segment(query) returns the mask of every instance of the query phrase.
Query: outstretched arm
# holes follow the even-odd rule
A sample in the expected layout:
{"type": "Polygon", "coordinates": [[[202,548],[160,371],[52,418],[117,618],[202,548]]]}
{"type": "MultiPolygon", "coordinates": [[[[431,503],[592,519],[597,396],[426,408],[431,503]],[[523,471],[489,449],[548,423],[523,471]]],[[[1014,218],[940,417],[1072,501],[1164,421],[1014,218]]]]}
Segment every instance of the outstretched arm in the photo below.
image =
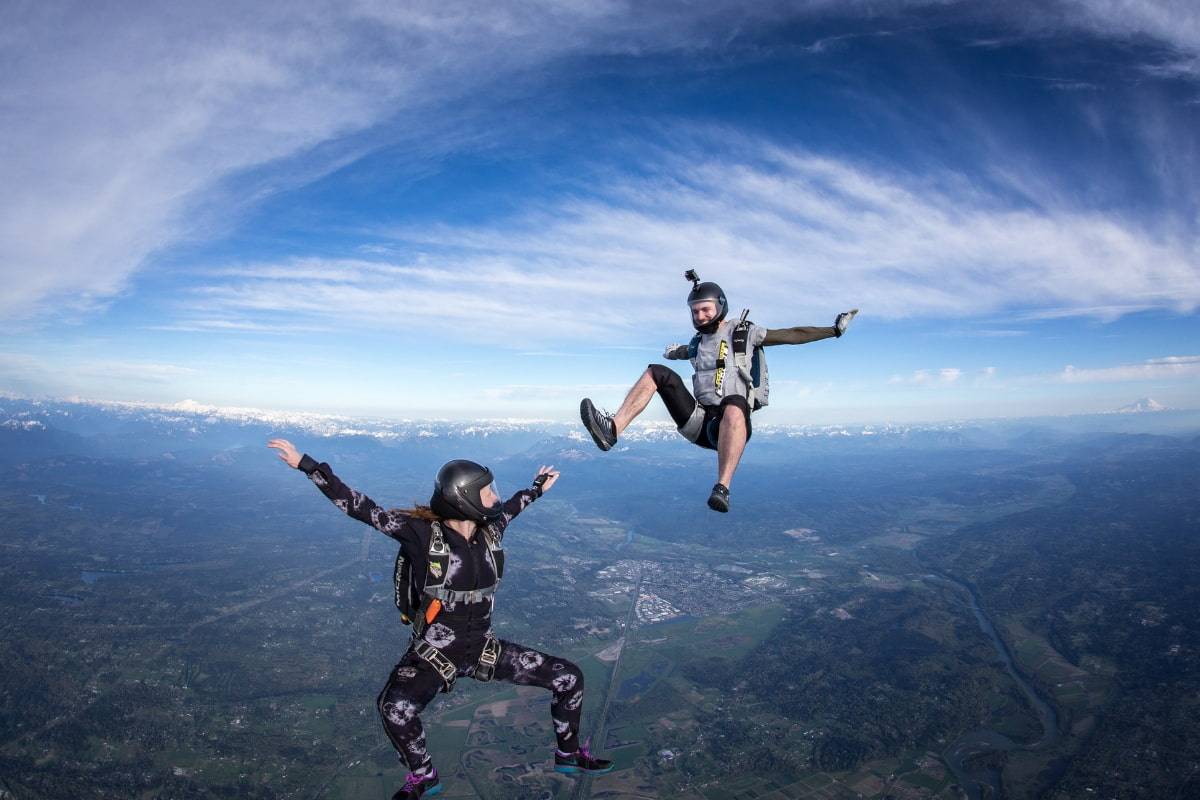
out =
{"type": "Polygon", "coordinates": [[[857,308],[837,315],[834,325],[826,327],[798,326],[788,328],[767,330],[762,342],[764,346],[783,344],[804,344],[834,337],[841,337],[859,310],[857,308]]]}
{"type": "Polygon", "coordinates": [[[498,534],[502,534],[509,522],[554,485],[560,474],[553,466],[541,466],[535,476],[534,482],[530,488],[522,489],[517,492],[502,505],[503,515],[500,521],[492,525],[498,534]]]}
{"type": "Polygon", "coordinates": [[[279,458],[292,467],[304,472],[321,491],[340,509],[353,518],[370,525],[396,539],[407,517],[396,510],[384,510],[370,498],[344,484],[334,473],[328,463],[319,463],[306,454],[302,456],[287,439],[272,439],[267,446],[279,451],[279,458]]]}
{"type": "Polygon", "coordinates": [[[785,344],[805,344],[838,336],[835,326],[822,327],[806,326],[796,326],[782,329],[768,329],[762,344],[766,346],[785,344]]]}

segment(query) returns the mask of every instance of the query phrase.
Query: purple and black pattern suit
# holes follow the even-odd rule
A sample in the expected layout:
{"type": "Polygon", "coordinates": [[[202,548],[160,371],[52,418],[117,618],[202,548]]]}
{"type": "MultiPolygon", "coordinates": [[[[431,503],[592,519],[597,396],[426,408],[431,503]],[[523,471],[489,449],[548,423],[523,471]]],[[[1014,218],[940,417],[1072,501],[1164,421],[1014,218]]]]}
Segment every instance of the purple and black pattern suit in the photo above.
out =
{"type": "MultiPolygon", "coordinates": [[[[551,712],[559,750],[573,753],[580,744],[577,740],[583,699],[583,673],[574,663],[503,639],[493,679],[551,690],[551,712]]],[[[420,713],[443,687],[442,678],[410,647],[393,670],[376,703],[389,739],[413,772],[430,768],[420,713]]],[[[345,485],[325,462],[319,464],[305,454],[299,467],[339,509],[398,541],[415,577],[425,575],[432,524],[396,509],[383,509],[367,496],[345,485]]],[[[472,676],[490,630],[494,595],[475,602],[446,603],[422,636],[425,642],[435,647],[454,663],[460,677],[472,676]]],[[[469,541],[449,528],[444,528],[450,555],[445,586],[449,589],[468,591],[493,585],[496,581],[495,565],[481,531],[469,541]]],[[[523,489],[504,502],[502,517],[490,527],[500,539],[509,523],[540,495],[536,489],[523,489]]]]}

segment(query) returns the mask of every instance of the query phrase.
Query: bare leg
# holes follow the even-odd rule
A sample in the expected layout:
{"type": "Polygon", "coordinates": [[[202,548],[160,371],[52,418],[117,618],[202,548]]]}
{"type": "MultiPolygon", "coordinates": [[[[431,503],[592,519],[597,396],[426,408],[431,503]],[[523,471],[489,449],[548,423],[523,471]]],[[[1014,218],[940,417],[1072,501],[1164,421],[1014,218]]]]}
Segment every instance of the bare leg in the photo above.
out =
{"type": "Polygon", "coordinates": [[[746,421],[742,410],[732,405],[727,405],[724,409],[718,439],[718,461],[719,475],[718,482],[729,488],[735,471],[739,463],[747,441],[746,421]]]}
{"type": "Polygon", "coordinates": [[[618,436],[645,408],[656,391],[656,385],[649,367],[643,373],[638,380],[629,391],[621,406],[614,416],[614,423],[615,431],[618,436]]]}

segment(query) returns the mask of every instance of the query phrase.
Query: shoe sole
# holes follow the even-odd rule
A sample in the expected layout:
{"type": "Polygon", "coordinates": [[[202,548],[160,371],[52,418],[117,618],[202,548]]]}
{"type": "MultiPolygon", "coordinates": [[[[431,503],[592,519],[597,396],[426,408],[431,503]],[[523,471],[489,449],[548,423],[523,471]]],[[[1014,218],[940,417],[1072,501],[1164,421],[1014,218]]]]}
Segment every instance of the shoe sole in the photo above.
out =
{"type": "Polygon", "coordinates": [[[709,508],[717,512],[726,513],[729,511],[729,504],[726,502],[723,503],[710,497],[707,504],[709,508]]]}
{"type": "Polygon", "coordinates": [[[585,398],[580,405],[580,418],[586,430],[588,431],[597,447],[602,451],[609,451],[613,445],[606,444],[593,429],[590,423],[590,415],[588,412],[589,400],[585,398]]]}
{"type": "Polygon", "coordinates": [[[443,790],[443,786],[439,781],[439,783],[427,790],[422,794],[422,797],[428,797],[439,793],[443,790]]]}
{"type": "Polygon", "coordinates": [[[598,770],[588,770],[575,766],[557,765],[553,768],[555,772],[566,774],[589,774],[594,775],[605,774],[612,771],[615,765],[611,765],[606,768],[598,770]]]}

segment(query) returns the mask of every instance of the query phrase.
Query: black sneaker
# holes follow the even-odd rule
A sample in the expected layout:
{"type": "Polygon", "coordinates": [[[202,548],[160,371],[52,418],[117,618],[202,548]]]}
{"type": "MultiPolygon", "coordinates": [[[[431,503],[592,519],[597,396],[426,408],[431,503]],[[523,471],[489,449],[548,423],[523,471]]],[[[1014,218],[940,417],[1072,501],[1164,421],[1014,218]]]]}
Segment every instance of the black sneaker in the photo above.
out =
{"type": "Polygon", "coordinates": [[[728,512],[730,505],[729,501],[730,495],[729,489],[721,483],[714,484],[714,486],[707,502],[708,507],[713,510],[724,513],[728,512]]]}
{"type": "Polygon", "coordinates": [[[617,440],[614,423],[612,415],[600,412],[595,407],[590,399],[585,398],[580,405],[580,412],[581,420],[600,450],[605,451],[610,450],[617,440]]]}
{"type": "Polygon", "coordinates": [[[440,793],[443,788],[435,768],[428,774],[423,776],[416,773],[409,774],[403,787],[394,794],[391,800],[418,800],[419,798],[432,796],[440,793]]]}
{"type": "Polygon", "coordinates": [[[834,326],[835,330],[835,336],[839,338],[843,335],[857,313],[859,309],[853,309],[847,312],[843,312],[837,315],[834,326]]]}
{"type": "Polygon", "coordinates": [[[564,757],[560,752],[556,750],[554,770],[559,773],[570,774],[603,774],[613,771],[613,764],[611,760],[601,759],[593,757],[586,743],[575,753],[564,757]]]}

